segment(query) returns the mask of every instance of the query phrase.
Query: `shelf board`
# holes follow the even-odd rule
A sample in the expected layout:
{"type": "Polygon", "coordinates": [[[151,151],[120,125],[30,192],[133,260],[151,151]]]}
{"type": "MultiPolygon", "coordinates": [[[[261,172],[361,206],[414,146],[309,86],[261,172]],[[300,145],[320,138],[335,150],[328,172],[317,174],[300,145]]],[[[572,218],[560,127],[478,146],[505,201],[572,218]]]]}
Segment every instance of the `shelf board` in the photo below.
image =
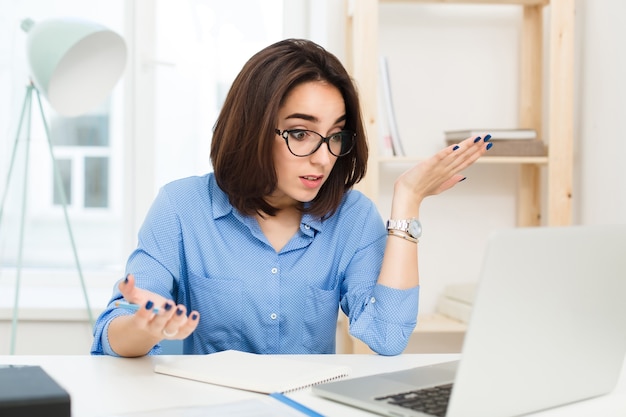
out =
{"type": "Polygon", "coordinates": [[[550,0],[379,0],[380,3],[435,3],[458,4],[480,4],[499,5],[503,4],[507,5],[540,6],[544,6],[550,3],[550,0]]]}
{"type": "MultiPolygon", "coordinates": [[[[481,164],[529,164],[544,165],[548,163],[548,157],[546,156],[484,156],[475,162],[481,164]]],[[[380,164],[400,164],[404,163],[411,164],[417,163],[425,159],[425,158],[413,156],[406,156],[400,157],[394,156],[378,157],[380,164]]]]}
{"type": "Polygon", "coordinates": [[[414,333],[429,333],[452,332],[459,332],[464,333],[467,329],[467,324],[453,319],[437,313],[432,313],[430,314],[418,315],[417,325],[414,330],[414,333]]]}

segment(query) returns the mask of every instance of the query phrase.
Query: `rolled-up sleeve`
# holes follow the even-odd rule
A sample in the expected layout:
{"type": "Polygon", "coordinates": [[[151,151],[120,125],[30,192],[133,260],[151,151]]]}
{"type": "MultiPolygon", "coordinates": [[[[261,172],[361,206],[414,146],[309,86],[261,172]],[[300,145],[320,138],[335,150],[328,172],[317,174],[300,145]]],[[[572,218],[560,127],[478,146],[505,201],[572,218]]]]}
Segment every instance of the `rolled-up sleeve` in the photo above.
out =
{"type": "Polygon", "coordinates": [[[350,334],[366,343],[372,350],[382,355],[398,355],[405,349],[409,339],[416,325],[419,296],[419,286],[404,290],[396,289],[377,284],[372,288],[371,295],[365,304],[363,310],[357,317],[356,313],[350,324],[350,334]]]}
{"type": "Polygon", "coordinates": [[[345,240],[347,253],[351,253],[342,283],[341,300],[341,309],[348,315],[350,334],[367,344],[373,351],[383,355],[396,355],[402,353],[408,343],[409,338],[416,325],[419,300],[419,286],[407,289],[397,289],[377,284],[384,255],[387,238],[387,232],[381,217],[374,204],[361,198],[355,199],[358,203],[354,207],[369,208],[360,216],[352,216],[360,219],[363,223],[351,228],[352,232],[345,240]]]}

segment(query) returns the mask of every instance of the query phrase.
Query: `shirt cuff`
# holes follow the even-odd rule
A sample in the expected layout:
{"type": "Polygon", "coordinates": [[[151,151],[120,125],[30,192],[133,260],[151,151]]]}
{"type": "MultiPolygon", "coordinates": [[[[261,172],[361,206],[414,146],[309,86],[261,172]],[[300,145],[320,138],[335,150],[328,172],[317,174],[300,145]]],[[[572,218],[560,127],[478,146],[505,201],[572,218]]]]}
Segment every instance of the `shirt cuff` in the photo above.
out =
{"type": "Polygon", "coordinates": [[[393,323],[404,324],[416,323],[418,310],[419,298],[419,291],[420,287],[418,286],[403,290],[389,287],[378,284],[373,289],[372,294],[366,305],[365,309],[373,309],[372,315],[378,318],[388,318],[385,321],[391,322],[389,318],[393,318],[393,323]]]}

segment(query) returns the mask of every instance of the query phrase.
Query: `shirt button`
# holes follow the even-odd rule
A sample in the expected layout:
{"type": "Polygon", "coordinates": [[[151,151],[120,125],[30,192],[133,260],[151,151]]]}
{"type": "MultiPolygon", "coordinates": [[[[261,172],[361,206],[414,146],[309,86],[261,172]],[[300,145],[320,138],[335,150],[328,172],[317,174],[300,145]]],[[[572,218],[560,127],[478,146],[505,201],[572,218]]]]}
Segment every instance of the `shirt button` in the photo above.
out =
{"type": "Polygon", "coordinates": [[[278,268],[275,267],[271,269],[272,274],[276,274],[278,272],[278,268]]]}
{"type": "Polygon", "coordinates": [[[270,316],[271,319],[274,320],[277,318],[277,314],[276,313],[272,313],[270,316]]]}
{"type": "Polygon", "coordinates": [[[308,230],[310,229],[310,225],[306,224],[305,223],[304,227],[307,231],[308,230]]]}
{"type": "Polygon", "coordinates": [[[375,297],[371,297],[370,301],[371,303],[375,303],[376,301],[375,297]]]}

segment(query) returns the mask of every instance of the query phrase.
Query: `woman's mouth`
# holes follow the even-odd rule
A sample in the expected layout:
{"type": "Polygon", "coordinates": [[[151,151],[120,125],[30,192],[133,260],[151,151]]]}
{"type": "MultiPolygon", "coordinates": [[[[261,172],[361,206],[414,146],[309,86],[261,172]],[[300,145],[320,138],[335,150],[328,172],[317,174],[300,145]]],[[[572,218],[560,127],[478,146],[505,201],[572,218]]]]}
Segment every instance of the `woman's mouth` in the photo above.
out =
{"type": "Polygon", "coordinates": [[[307,175],[299,177],[304,185],[305,186],[309,188],[315,188],[321,185],[323,176],[307,175]]]}

